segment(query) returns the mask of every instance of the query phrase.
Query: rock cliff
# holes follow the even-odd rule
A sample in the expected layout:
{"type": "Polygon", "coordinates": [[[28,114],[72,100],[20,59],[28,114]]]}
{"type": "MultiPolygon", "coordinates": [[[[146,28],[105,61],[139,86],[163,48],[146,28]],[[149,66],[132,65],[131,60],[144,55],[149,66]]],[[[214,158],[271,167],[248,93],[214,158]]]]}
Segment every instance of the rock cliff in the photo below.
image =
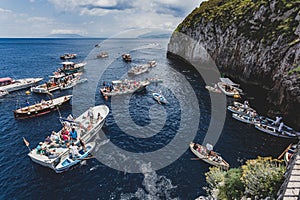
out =
{"type": "MultiPolygon", "coordinates": [[[[175,45],[179,39],[175,37],[176,33],[181,33],[186,35],[193,39],[204,48],[214,61],[221,72],[230,77],[243,82],[258,85],[267,89],[268,115],[272,117],[279,114],[283,116],[285,120],[290,122],[296,129],[300,130],[300,22],[300,0],[210,0],[201,3],[199,7],[193,10],[177,28],[174,32],[169,43],[168,52],[177,54],[178,51],[177,47],[191,49],[188,46],[184,47],[185,43],[175,45]]],[[[191,54],[196,53],[190,50],[185,54],[191,54]]],[[[185,55],[191,58],[192,55],[185,55]]]]}

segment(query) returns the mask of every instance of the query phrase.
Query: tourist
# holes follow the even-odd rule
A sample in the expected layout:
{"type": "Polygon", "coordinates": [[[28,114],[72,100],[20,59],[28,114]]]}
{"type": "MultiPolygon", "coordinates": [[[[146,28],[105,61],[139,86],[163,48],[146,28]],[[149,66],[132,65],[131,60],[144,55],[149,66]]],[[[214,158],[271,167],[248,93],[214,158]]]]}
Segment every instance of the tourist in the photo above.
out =
{"type": "Polygon", "coordinates": [[[55,131],[52,131],[52,135],[51,133],[50,139],[54,142],[59,143],[60,140],[59,137],[55,131]]]}
{"type": "Polygon", "coordinates": [[[73,142],[70,147],[69,147],[71,155],[72,155],[72,159],[75,160],[78,155],[79,155],[78,148],[73,142]]]}
{"type": "Polygon", "coordinates": [[[74,140],[76,141],[77,139],[77,133],[75,129],[76,128],[72,128],[71,132],[70,133],[71,140],[75,141],[74,140]]]}
{"type": "Polygon", "coordinates": [[[276,125],[277,126],[280,122],[282,118],[283,117],[276,116],[276,118],[275,122],[272,123],[272,125],[276,125]]]}
{"type": "Polygon", "coordinates": [[[81,137],[80,139],[79,137],[80,144],[84,151],[86,152],[86,147],[84,142],[81,137]]]}
{"type": "Polygon", "coordinates": [[[284,124],[285,123],[281,122],[278,129],[278,132],[282,132],[282,127],[283,129],[284,124]]]}
{"type": "Polygon", "coordinates": [[[93,109],[91,106],[90,109],[88,111],[88,115],[90,119],[90,123],[93,123],[94,114],[93,113],[93,109]]]}
{"type": "Polygon", "coordinates": [[[39,143],[36,148],[36,153],[38,154],[42,154],[43,152],[42,153],[43,146],[42,148],[43,142],[39,142],[39,143]]]}
{"type": "Polygon", "coordinates": [[[97,120],[98,121],[103,119],[103,118],[100,113],[98,113],[97,120]]]}

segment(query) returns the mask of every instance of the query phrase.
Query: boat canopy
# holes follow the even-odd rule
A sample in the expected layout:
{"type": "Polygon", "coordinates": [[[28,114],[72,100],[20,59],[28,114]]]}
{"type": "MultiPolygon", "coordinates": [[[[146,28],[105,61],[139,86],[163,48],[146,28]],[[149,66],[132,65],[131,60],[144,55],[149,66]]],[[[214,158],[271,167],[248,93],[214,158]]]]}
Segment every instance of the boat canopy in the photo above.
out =
{"type": "Polygon", "coordinates": [[[65,61],[67,62],[63,62],[60,64],[67,65],[73,65],[75,63],[73,62],[65,61]]]}
{"type": "Polygon", "coordinates": [[[225,83],[225,84],[234,86],[238,86],[239,85],[233,82],[233,81],[228,78],[220,78],[221,82],[225,83]]]}
{"type": "Polygon", "coordinates": [[[12,82],[13,80],[13,79],[9,77],[4,77],[6,78],[0,78],[0,83],[8,82],[12,82]]]}

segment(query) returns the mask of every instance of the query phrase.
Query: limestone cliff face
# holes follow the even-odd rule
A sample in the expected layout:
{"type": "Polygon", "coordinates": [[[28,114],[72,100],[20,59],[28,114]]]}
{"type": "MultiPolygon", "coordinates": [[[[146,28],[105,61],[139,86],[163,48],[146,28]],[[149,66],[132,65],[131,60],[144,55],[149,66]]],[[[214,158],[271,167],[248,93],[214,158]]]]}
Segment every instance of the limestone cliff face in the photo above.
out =
{"type": "MultiPolygon", "coordinates": [[[[209,0],[209,1],[201,3],[200,7],[195,9],[176,29],[169,43],[168,51],[176,54],[178,45],[173,44],[178,43],[178,39],[174,39],[176,33],[180,32],[192,38],[205,48],[208,53],[214,60],[220,71],[231,77],[247,83],[260,85],[268,90],[267,99],[269,103],[269,115],[273,116],[280,113],[298,129],[300,128],[300,18],[300,0],[209,0]]],[[[188,49],[191,47],[184,47],[184,43],[178,46],[188,49]]],[[[193,54],[191,50],[186,54],[193,54]]],[[[186,55],[190,57],[193,55],[186,55]]]]}

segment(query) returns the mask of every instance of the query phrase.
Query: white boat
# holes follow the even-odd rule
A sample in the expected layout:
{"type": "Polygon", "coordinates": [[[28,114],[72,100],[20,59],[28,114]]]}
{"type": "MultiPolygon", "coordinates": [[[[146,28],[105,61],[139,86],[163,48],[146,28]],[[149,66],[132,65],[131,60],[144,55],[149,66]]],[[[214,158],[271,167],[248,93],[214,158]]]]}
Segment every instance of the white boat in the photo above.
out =
{"type": "Polygon", "coordinates": [[[243,91],[239,88],[239,85],[233,82],[228,78],[220,78],[221,81],[217,83],[218,86],[222,92],[228,96],[240,96],[240,92],[241,92],[243,91]]]}
{"type": "Polygon", "coordinates": [[[57,110],[58,108],[58,107],[67,102],[72,98],[72,95],[66,95],[68,96],[64,96],[53,99],[46,101],[43,100],[39,103],[21,108],[18,109],[13,111],[14,113],[15,118],[22,119],[34,117],[46,114],[54,110],[57,110]]]}
{"type": "Polygon", "coordinates": [[[68,84],[61,84],[60,86],[60,90],[65,90],[73,88],[75,85],[86,82],[87,80],[87,78],[82,79],[79,77],[77,78],[76,79],[72,81],[67,83],[68,84]]]}
{"type": "Polygon", "coordinates": [[[117,81],[112,81],[112,83],[104,83],[104,88],[101,88],[100,91],[104,97],[114,96],[117,95],[130,94],[143,89],[151,83],[147,80],[143,81],[129,80],[115,80],[117,81]]]}
{"type": "Polygon", "coordinates": [[[57,90],[69,89],[79,83],[81,73],[75,73],[70,75],[66,75],[63,73],[58,73],[50,77],[50,80],[46,83],[33,87],[30,88],[31,92],[39,93],[43,93],[45,94],[56,91],[57,90]]]}
{"type": "Polygon", "coordinates": [[[256,117],[252,117],[248,115],[239,114],[235,113],[232,113],[232,117],[237,120],[242,122],[251,124],[260,123],[260,121],[259,117],[255,116],[256,117]]]}
{"type": "Polygon", "coordinates": [[[163,79],[155,77],[151,77],[153,78],[149,78],[145,79],[147,80],[151,83],[162,83],[163,81],[163,79]]]}
{"type": "Polygon", "coordinates": [[[123,54],[122,53],[122,57],[125,62],[131,62],[132,60],[131,55],[127,53],[123,54]]]}
{"type": "Polygon", "coordinates": [[[261,123],[257,123],[255,124],[255,128],[257,128],[259,130],[274,136],[284,138],[298,138],[300,135],[300,133],[294,130],[287,126],[285,127],[280,131],[279,132],[279,128],[276,126],[269,125],[261,123]]]}
{"type": "Polygon", "coordinates": [[[215,152],[211,150],[208,150],[207,147],[191,142],[190,145],[190,149],[197,157],[206,162],[214,166],[220,167],[225,170],[228,170],[230,166],[229,165],[222,157],[215,152]]]}
{"type": "Polygon", "coordinates": [[[149,71],[149,67],[146,65],[137,65],[139,66],[135,66],[131,68],[128,72],[128,75],[139,75],[141,74],[149,71]]]}
{"type": "Polygon", "coordinates": [[[153,98],[160,104],[163,103],[163,104],[167,104],[168,102],[164,96],[160,93],[152,93],[153,98]]]}
{"type": "Polygon", "coordinates": [[[89,154],[90,154],[92,150],[95,146],[95,142],[91,142],[85,145],[87,150],[85,152],[84,149],[81,145],[78,156],[76,158],[72,158],[72,156],[67,154],[64,158],[62,158],[60,162],[59,162],[55,168],[55,172],[57,173],[61,173],[67,170],[71,167],[79,163],[85,158],[87,158],[89,154]]]}
{"type": "Polygon", "coordinates": [[[62,67],[58,69],[59,74],[60,73],[63,73],[67,75],[76,73],[81,72],[84,70],[84,66],[88,63],[76,63],[68,61],[66,61],[61,63],[62,65],[62,67]]]}
{"type": "Polygon", "coordinates": [[[64,53],[64,55],[60,56],[60,59],[65,60],[71,59],[75,59],[77,56],[77,54],[71,53],[64,53]]]}
{"type": "Polygon", "coordinates": [[[217,93],[221,93],[221,90],[215,87],[214,87],[207,85],[205,87],[208,91],[217,93]]]}
{"type": "Polygon", "coordinates": [[[104,58],[108,57],[108,53],[106,52],[102,52],[100,53],[95,57],[100,58],[104,58]]]}
{"type": "Polygon", "coordinates": [[[0,78],[0,90],[3,91],[11,92],[27,88],[32,86],[36,84],[44,78],[31,78],[19,79],[15,80],[9,77],[5,77],[7,78],[0,78]]]}
{"type": "Polygon", "coordinates": [[[4,90],[5,91],[0,90],[0,98],[1,98],[7,95],[8,94],[10,94],[8,92],[4,90]]]}
{"type": "MultiPolygon", "coordinates": [[[[79,137],[87,144],[99,131],[102,127],[109,112],[109,108],[105,105],[100,105],[98,106],[92,107],[93,119],[88,118],[88,114],[89,110],[85,111],[85,112],[75,119],[76,124],[79,124],[75,128],[79,137]]],[[[55,150],[55,154],[49,155],[43,154],[38,152],[36,148],[32,149],[28,155],[32,161],[43,166],[48,167],[55,170],[55,167],[60,163],[61,159],[68,155],[69,155],[69,150],[65,144],[60,142],[55,144],[51,144],[41,143],[42,147],[49,150],[55,150]]],[[[79,139],[74,143],[79,145],[79,139]]],[[[60,130],[59,133],[60,134],[62,130],[60,130]]]]}

